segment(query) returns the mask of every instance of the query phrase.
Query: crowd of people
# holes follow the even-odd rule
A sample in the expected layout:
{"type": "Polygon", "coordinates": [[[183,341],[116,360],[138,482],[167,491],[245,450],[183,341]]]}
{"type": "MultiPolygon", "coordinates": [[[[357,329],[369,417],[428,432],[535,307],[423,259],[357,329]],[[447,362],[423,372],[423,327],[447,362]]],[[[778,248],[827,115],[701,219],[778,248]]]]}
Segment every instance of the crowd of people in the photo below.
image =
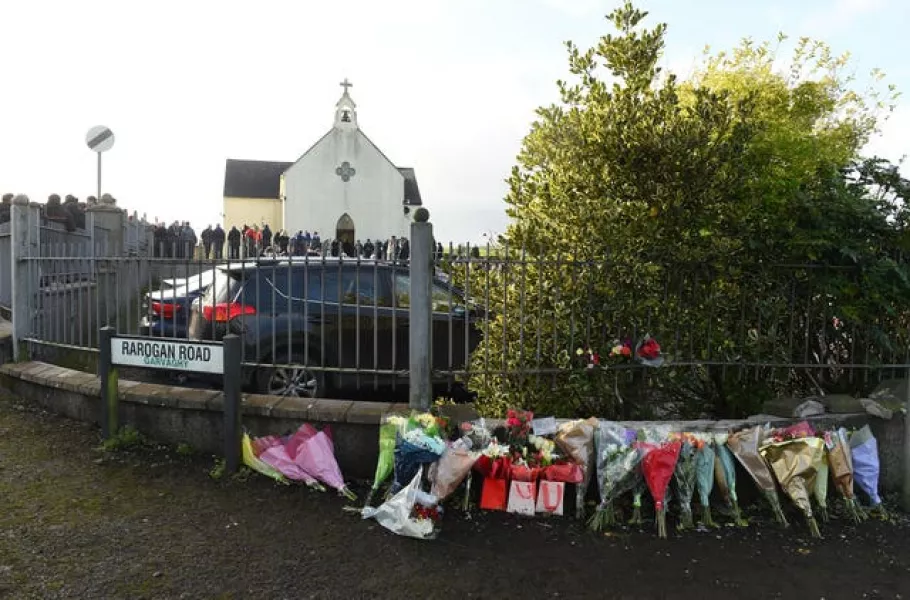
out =
{"type": "MultiPolygon", "coordinates": [[[[153,226],[154,257],[190,259],[197,256],[197,245],[205,259],[238,259],[265,255],[286,256],[323,256],[408,261],[410,257],[410,244],[407,238],[393,236],[386,240],[373,240],[368,238],[365,242],[334,239],[323,240],[317,232],[300,230],[293,234],[281,229],[273,232],[269,225],[232,227],[226,232],[220,224],[207,226],[199,235],[187,221],[174,221],[169,225],[159,221],[153,226]]],[[[97,200],[90,196],[85,204],[69,194],[61,201],[60,195],[52,194],[41,210],[45,220],[62,223],[68,231],[86,228],[85,210],[97,200]]],[[[4,194],[0,203],[0,224],[9,221],[13,194],[4,194]]],[[[443,250],[442,244],[434,244],[434,259],[442,260],[443,250]]]]}
{"type": "MultiPolygon", "coordinates": [[[[94,204],[96,200],[94,196],[88,198],[86,202],[80,202],[74,195],[68,195],[62,200],[58,194],[51,194],[48,198],[47,203],[41,207],[42,218],[46,221],[61,223],[69,232],[78,229],[85,229],[86,219],[85,213],[87,206],[94,204]]],[[[8,222],[11,217],[11,206],[14,195],[7,192],[0,200],[0,223],[8,222]]]]}
{"type": "MultiPolygon", "coordinates": [[[[267,223],[261,227],[245,225],[241,228],[233,226],[227,231],[219,225],[208,225],[198,236],[189,223],[176,221],[169,225],[157,223],[154,232],[155,256],[166,258],[188,258],[194,256],[197,245],[201,242],[201,256],[206,259],[239,259],[266,255],[277,256],[323,256],[406,261],[410,258],[410,244],[408,239],[393,236],[387,240],[345,241],[337,239],[322,240],[319,233],[301,230],[292,235],[287,231],[280,229],[274,232],[267,223]]],[[[441,244],[436,244],[435,253],[440,259],[443,250],[441,244]]]]}

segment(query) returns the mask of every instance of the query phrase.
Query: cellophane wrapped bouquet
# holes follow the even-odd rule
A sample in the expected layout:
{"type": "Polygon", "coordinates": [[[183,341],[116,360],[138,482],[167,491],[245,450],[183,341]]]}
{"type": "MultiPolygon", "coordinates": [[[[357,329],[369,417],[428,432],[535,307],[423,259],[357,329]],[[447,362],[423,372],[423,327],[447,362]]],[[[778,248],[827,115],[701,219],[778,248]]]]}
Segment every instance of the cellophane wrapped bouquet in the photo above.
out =
{"type": "Polygon", "coordinates": [[[771,507],[776,520],[782,526],[786,527],[788,524],[781,506],[773,473],[759,451],[760,446],[765,437],[763,426],[755,426],[729,435],[727,445],[736,458],[753,480],[771,507]]]}
{"type": "Polygon", "coordinates": [[[584,517],[584,500],[592,471],[592,463],[594,459],[594,433],[598,425],[598,420],[592,417],[588,419],[569,421],[560,425],[555,437],[556,445],[564,456],[582,468],[582,481],[577,486],[576,517],[580,519],[584,517]]]}
{"type": "Polygon", "coordinates": [[[748,524],[742,517],[738,501],[736,482],[735,458],[726,444],[730,434],[724,433],[714,434],[715,466],[715,486],[719,491],[726,506],[731,510],[734,522],[738,526],[747,526],[748,524]]]}
{"type": "Polygon", "coordinates": [[[760,452],[767,462],[781,487],[803,514],[813,537],[821,537],[816,520],[811,507],[810,496],[813,492],[818,471],[818,466],[824,459],[825,446],[823,440],[811,435],[781,437],[772,435],[772,437],[765,440],[760,448],[760,452]]]}
{"type": "Polygon", "coordinates": [[[702,524],[706,527],[716,527],[711,511],[710,496],[714,486],[715,472],[715,453],[713,445],[713,437],[707,434],[696,434],[702,444],[697,448],[695,456],[696,486],[702,511],[702,524]]]}
{"type": "Polygon", "coordinates": [[[423,466],[420,465],[409,483],[378,507],[366,507],[362,510],[364,519],[373,518],[383,527],[399,535],[421,539],[434,539],[438,534],[443,510],[436,497],[421,490],[421,482],[423,478],[423,466]]]}
{"type": "Polygon", "coordinates": [[[854,471],[854,478],[856,483],[869,499],[873,513],[882,518],[887,518],[887,512],[884,508],[879,492],[880,463],[877,442],[869,426],[865,425],[860,429],[851,433],[849,437],[849,441],[854,471]]]}
{"type": "Polygon", "coordinates": [[[842,496],[847,514],[854,522],[859,523],[866,517],[858,505],[854,495],[854,469],[848,436],[845,428],[824,432],[824,447],[827,451],[827,459],[830,472],[838,491],[842,496]]]}
{"type": "Polygon", "coordinates": [[[679,456],[673,475],[673,480],[680,511],[678,529],[683,530],[695,528],[691,505],[697,484],[697,450],[703,442],[691,433],[673,434],[670,439],[680,441],[681,445],[679,456]]]}
{"type": "Polygon", "coordinates": [[[411,482],[414,476],[422,465],[427,465],[437,461],[445,450],[445,443],[443,437],[446,425],[445,420],[428,413],[415,413],[403,422],[398,419],[390,420],[404,433],[398,435],[394,452],[394,480],[390,493],[396,493],[411,482]]]}
{"type": "Polygon", "coordinates": [[[367,495],[364,505],[366,507],[371,506],[373,497],[383,484],[394,471],[394,456],[397,440],[406,433],[408,418],[400,415],[390,415],[384,418],[379,430],[379,451],[373,484],[367,495]]]}
{"type": "Polygon", "coordinates": [[[658,534],[662,538],[667,538],[666,515],[666,501],[667,489],[676,467],[682,445],[681,441],[667,441],[660,443],[636,442],[636,446],[642,454],[641,468],[647,486],[654,500],[658,534]]]}
{"type": "Polygon", "coordinates": [[[614,503],[620,496],[632,490],[638,481],[642,479],[640,469],[640,453],[633,445],[637,434],[618,423],[600,420],[595,437],[597,481],[601,500],[589,523],[591,530],[599,531],[616,524],[616,517],[614,503]]]}

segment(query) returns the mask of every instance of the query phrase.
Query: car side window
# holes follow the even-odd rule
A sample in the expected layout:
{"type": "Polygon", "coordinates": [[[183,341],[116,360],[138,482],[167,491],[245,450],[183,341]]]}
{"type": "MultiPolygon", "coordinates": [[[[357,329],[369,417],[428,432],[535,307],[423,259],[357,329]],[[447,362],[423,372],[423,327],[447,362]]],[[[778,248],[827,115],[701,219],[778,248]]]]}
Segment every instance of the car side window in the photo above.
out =
{"type": "MultiPolygon", "coordinates": [[[[432,311],[437,312],[449,312],[454,308],[459,307],[464,308],[465,304],[462,298],[448,288],[438,284],[434,283],[431,290],[432,311]]],[[[410,279],[408,274],[396,274],[395,279],[396,306],[404,308],[410,306],[410,279]]]]}
{"type": "Polygon", "coordinates": [[[323,269],[314,267],[306,269],[302,268],[290,270],[290,279],[284,289],[290,288],[291,292],[290,296],[293,302],[309,301],[314,302],[337,302],[338,293],[337,274],[328,269],[323,269]]]}
{"type": "Polygon", "coordinates": [[[363,269],[345,269],[342,274],[342,302],[346,304],[356,304],[370,306],[375,304],[381,305],[381,298],[379,280],[380,275],[377,271],[375,278],[373,270],[363,269]]]}
{"type": "Polygon", "coordinates": [[[279,314],[288,311],[288,275],[286,269],[277,268],[273,269],[260,269],[257,278],[251,278],[244,290],[244,301],[256,306],[259,311],[271,310],[272,313],[279,314]]]}
{"type": "MultiPolygon", "coordinates": [[[[334,303],[338,303],[340,297],[345,304],[359,304],[363,306],[387,306],[389,302],[381,280],[384,273],[370,269],[359,270],[346,268],[342,270],[329,266],[325,268],[295,269],[288,275],[287,270],[277,270],[273,279],[274,287],[283,292],[279,295],[286,300],[288,288],[291,290],[290,297],[295,302],[304,301],[334,303]]],[[[263,297],[262,300],[271,302],[271,297],[263,297]]]]}

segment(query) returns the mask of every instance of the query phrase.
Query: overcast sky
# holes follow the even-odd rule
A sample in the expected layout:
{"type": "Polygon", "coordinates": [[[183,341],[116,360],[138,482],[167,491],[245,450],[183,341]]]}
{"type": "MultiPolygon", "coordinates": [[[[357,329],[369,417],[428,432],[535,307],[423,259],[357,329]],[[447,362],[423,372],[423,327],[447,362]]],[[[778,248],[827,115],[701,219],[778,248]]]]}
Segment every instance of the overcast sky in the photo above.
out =
{"type": "MultiPolygon", "coordinates": [[[[104,157],[104,190],[117,197],[122,207],[165,220],[188,219],[199,228],[220,219],[225,158],[294,161],[331,126],[341,79],[351,78],[361,128],[397,166],[413,166],[439,239],[478,241],[485,231],[501,232],[505,226],[504,183],[537,106],[556,100],[555,80],[567,74],[563,40],[571,39],[585,47],[609,30],[603,18],[620,0],[346,0],[172,1],[149,3],[94,0],[2,0],[3,50],[0,55],[0,192],[24,193],[43,202],[50,193],[90,196],[95,190],[95,156],[84,144],[87,128],[101,123],[114,129],[117,144],[104,157]]],[[[839,51],[853,52],[858,75],[880,66],[900,89],[910,94],[910,42],[904,28],[910,20],[910,3],[905,0],[687,0],[642,0],[638,4],[669,25],[666,66],[685,76],[704,47],[729,48],[744,36],[770,40],[779,31],[822,38],[839,51]]],[[[871,149],[895,160],[910,152],[910,96],[904,100],[871,149]]]]}

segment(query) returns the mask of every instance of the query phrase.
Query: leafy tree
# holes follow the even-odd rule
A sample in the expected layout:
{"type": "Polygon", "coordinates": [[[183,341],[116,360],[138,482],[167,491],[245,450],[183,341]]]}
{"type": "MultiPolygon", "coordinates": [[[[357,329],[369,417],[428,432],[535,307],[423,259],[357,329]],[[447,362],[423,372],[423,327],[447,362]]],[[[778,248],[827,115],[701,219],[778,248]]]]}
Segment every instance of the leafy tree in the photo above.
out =
{"type": "Polygon", "coordinates": [[[842,348],[864,348],[868,361],[894,351],[893,333],[909,290],[907,266],[898,250],[907,239],[903,203],[908,188],[895,169],[879,161],[856,162],[860,148],[875,130],[878,114],[885,106],[874,94],[856,95],[839,75],[847,59],[833,57],[823,44],[800,41],[789,74],[775,72],[772,47],[745,42],[734,53],[709,57],[691,80],[681,83],[659,67],[666,27],[641,28],[647,14],[628,3],[607,16],[617,30],[584,52],[568,41],[570,82],[558,81],[560,103],[540,108],[509,179],[508,213],[512,220],[499,258],[484,268],[460,275],[476,295],[487,298],[491,315],[482,343],[472,356],[470,385],[480,393],[481,408],[493,414],[518,403],[541,412],[642,416],[656,400],[680,399],[686,412],[696,414],[708,409],[731,416],[753,410],[760,397],[792,389],[833,384],[844,372],[833,366],[855,359],[842,348]],[[594,348],[604,354],[614,338],[639,338],[648,331],[659,339],[676,364],[647,376],[642,373],[580,369],[577,349],[594,348]],[[797,372],[774,364],[828,364],[827,370],[797,372]]]}

